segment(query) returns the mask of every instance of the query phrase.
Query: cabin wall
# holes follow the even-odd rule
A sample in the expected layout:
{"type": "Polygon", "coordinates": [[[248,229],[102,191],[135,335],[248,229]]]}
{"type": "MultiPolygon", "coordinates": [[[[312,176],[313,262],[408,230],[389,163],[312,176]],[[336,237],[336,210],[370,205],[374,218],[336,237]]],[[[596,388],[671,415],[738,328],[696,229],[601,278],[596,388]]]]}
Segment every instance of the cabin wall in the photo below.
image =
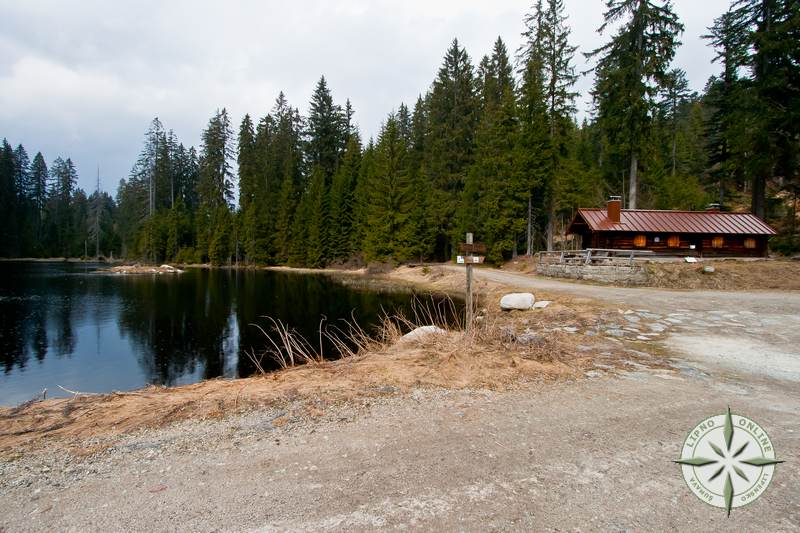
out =
{"type": "Polygon", "coordinates": [[[649,250],[660,255],[691,256],[704,256],[708,257],[723,256],[760,257],[766,255],[767,247],[767,236],[723,235],[723,246],[719,248],[712,248],[712,239],[717,235],[707,234],[679,234],[679,247],[668,247],[668,238],[675,234],[661,233],[617,232],[597,232],[589,236],[583,236],[584,247],[618,249],[649,250]],[[643,233],[646,237],[646,245],[642,247],[634,246],[634,238],[643,233]],[[756,249],[745,248],[744,243],[747,237],[756,238],[756,249]],[[591,242],[591,246],[586,246],[587,242],[591,242]]]}

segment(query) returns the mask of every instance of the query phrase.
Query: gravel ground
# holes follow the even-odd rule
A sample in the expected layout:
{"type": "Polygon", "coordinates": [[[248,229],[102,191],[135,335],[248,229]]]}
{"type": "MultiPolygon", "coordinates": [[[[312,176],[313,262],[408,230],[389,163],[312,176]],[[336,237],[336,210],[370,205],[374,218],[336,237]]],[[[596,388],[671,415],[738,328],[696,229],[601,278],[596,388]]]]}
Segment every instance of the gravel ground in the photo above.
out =
{"type": "Polygon", "coordinates": [[[682,530],[800,531],[800,388],[791,369],[798,356],[800,295],[765,293],[691,293],[587,286],[545,281],[549,293],[564,292],[619,303],[622,311],[617,318],[624,338],[663,324],[663,346],[673,358],[673,369],[638,363],[621,372],[599,368],[580,381],[520,384],[515,390],[421,390],[333,406],[312,414],[293,403],[280,410],[260,410],[216,421],[188,422],[115,438],[87,440],[79,454],[53,446],[0,464],[0,531],[238,531],[419,529],[424,530],[579,530],[583,531],[682,530]],[[675,460],[687,431],[702,417],[721,412],[728,406],[765,426],[782,460],[764,496],[730,516],[699,501],[685,485],[675,460]],[[736,362],[724,358],[736,343],[704,358],[713,336],[760,343],[761,348],[736,362]],[[690,335],[700,339],[678,349],[670,342],[690,335]],[[782,352],[784,359],[770,358],[771,352],[782,352]]]}

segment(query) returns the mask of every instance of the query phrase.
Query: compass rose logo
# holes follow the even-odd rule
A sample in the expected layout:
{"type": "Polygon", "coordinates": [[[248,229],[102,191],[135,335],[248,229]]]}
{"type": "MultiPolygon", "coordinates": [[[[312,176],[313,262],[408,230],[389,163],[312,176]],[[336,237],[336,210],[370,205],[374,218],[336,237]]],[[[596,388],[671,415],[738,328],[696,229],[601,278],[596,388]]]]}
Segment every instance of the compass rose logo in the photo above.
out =
{"type": "Polygon", "coordinates": [[[732,509],[743,506],[757,499],[766,489],[773,477],[776,464],[784,462],[776,459],[775,450],[767,434],[758,424],[743,416],[732,414],[729,407],[726,413],[705,419],[689,432],[681,450],[681,458],[674,462],[681,464],[683,476],[690,489],[697,497],[713,506],[725,509],[729,517],[732,509]]]}

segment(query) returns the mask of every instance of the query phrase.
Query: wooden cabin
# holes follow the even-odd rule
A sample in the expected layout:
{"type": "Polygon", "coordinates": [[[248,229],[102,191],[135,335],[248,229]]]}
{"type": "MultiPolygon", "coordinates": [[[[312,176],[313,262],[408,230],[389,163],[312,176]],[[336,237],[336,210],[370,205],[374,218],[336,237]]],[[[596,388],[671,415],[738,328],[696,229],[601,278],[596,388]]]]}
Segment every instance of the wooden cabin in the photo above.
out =
{"type": "Polygon", "coordinates": [[[621,201],[613,196],[605,208],[579,208],[566,233],[580,236],[582,248],[630,249],[649,250],[660,255],[695,256],[739,256],[762,257],[767,255],[768,238],[776,233],[770,226],[752,214],[722,212],[717,208],[701,211],[637,210],[621,209],[621,201]]]}

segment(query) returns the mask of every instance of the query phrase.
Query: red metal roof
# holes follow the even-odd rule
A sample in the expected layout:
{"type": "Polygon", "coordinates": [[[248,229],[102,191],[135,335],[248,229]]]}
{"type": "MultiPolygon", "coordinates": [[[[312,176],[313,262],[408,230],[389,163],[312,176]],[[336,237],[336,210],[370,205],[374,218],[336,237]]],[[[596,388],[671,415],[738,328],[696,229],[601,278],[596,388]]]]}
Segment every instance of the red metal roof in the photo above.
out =
{"type": "Polygon", "coordinates": [[[737,213],[706,211],[631,210],[621,210],[621,223],[611,223],[608,218],[606,208],[581,208],[569,231],[580,216],[593,231],[657,232],[662,233],[742,234],[747,235],[773,235],[777,233],[771,227],[754,215],[747,213],[737,213]]]}

